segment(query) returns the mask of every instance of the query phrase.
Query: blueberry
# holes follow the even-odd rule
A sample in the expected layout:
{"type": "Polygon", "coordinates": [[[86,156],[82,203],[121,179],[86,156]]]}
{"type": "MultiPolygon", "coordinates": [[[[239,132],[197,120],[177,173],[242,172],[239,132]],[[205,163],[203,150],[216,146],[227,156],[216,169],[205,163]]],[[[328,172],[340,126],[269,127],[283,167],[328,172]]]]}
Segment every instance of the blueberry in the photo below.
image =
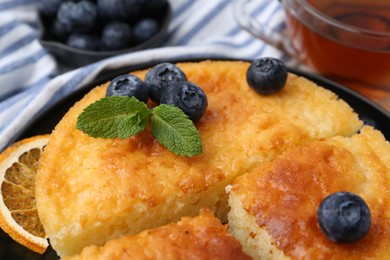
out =
{"type": "Polygon", "coordinates": [[[148,40],[154,36],[158,31],[159,27],[157,21],[151,18],[146,18],[139,21],[139,22],[135,24],[133,30],[134,40],[135,44],[139,44],[144,42],[148,40]]]}
{"type": "Polygon", "coordinates": [[[261,58],[253,61],[248,69],[246,76],[247,81],[250,86],[258,93],[264,95],[268,95],[279,92],[284,86],[287,80],[288,71],[283,62],[277,59],[273,58],[261,58]]]}
{"type": "Polygon", "coordinates": [[[208,105],[207,97],[201,88],[195,84],[190,82],[184,81],[179,82],[174,82],[162,93],[161,102],[163,104],[168,104],[173,105],[179,108],[195,123],[202,117],[206,110],[208,105]]]}
{"type": "Polygon", "coordinates": [[[318,209],[317,215],[320,228],[329,239],[338,243],[349,243],[358,241],[368,233],[371,221],[370,212],[368,207],[364,200],[355,194],[348,192],[336,192],[325,198],[321,203],[318,209]]]}
{"type": "Polygon", "coordinates": [[[39,0],[38,3],[38,8],[40,12],[44,15],[48,17],[55,17],[60,6],[64,0],[39,0]]]}
{"type": "Polygon", "coordinates": [[[67,45],[74,48],[85,50],[94,51],[98,51],[99,49],[100,43],[100,39],[99,37],[95,35],[83,34],[71,34],[67,40],[67,45]]]}
{"type": "Polygon", "coordinates": [[[112,80],[107,88],[106,96],[127,96],[131,97],[133,96],[140,101],[147,102],[148,98],[148,93],[147,89],[145,85],[140,78],[134,75],[130,74],[124,74],[126,75],[121,75],[117,77],[112,80]]]}
{"type": "Polygon", "coordinates": [[[139,19],[141,15],[141,12],[138,0],[98,0],[97,3],[98,11],[100,16],[109,21],[118,20],[125,21],[129,21],[133,22],[139,19]]]}
{"type": "Polygon", "coordinates": [[[105,25],[103,29],[101,37],[102,47],[103,50],[118,50],[127,48],[131,46],[132,44],[132,28],[126,23],[124,22],[114,21],[105,25]]]}
{"type": "Polygon", "coordinates": [[[145,78],[145,82],[147,86],[149,91],[149,95],[152,100],[157,103],[160,102],[161,96],[163,92],[172,82],[183,81],[187,81],[187,78],[183,71],[173,64],[169,63],[162,63],[157,65],[150,69],[150,71],[146,74],[145,78]]]}
{"type": "Polygon", "coordinates": [[[84,1],[77,2],[67,1],[62,3],[58,10],[57,17],[58,20],[68,32],[75,33],[82,33],[91,31],[93,29],[98,17],[97,9],[95,4],[89,1],[83,0],[84,1]]]}

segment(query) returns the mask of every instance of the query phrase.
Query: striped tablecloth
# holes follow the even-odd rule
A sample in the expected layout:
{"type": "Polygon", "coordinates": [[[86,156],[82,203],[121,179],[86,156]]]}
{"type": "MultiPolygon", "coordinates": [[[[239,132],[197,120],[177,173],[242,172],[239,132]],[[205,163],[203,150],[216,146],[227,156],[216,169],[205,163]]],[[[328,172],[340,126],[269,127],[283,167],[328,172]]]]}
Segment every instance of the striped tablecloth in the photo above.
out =
{"type": "MultiPolygon", "coordinates": [[[[278,50],[255,38],[244,30],[240,29],[234,18],[232,0],[170,0],[173,9],[172,20],[168,29],[168,34],[161,47],[122,55],[110,58],[76,69],[64,71],[47,50],[39,42],[39,27],[37,21],[37,0],[0,0],[0,150],[4,149],[27,124],[52,104],[92,81],[103,71],[155,60],[167,59],[220,58],[233,58],[252,59],[262,56],[270,56],[280,58],[290,64],[295,62],[278,50]]],[[[284,29],[284,15],[280,2],[267,0],[258,0],[251,3],[252,14],[279,31],[284,29]]]]}

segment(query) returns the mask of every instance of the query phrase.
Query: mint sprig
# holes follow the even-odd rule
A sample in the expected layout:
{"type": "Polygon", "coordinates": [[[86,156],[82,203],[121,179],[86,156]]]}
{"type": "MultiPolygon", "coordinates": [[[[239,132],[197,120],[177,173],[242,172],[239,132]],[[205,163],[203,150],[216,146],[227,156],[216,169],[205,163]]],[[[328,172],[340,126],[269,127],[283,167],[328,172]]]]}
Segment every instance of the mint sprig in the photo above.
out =
{"type": "Polygon", "coordinates": [[[202,145],[200,136],[194,124],[182,110],[171,105],[162,104],[152,109],[148,108],[145,103],[140,101],[133,97],[115,96],[109,96],[101,99],[91,104],[83,110],[79,116],[75,127],[94,138],[119,138],[123,139],[135,135],[144,130],[147,126],[151,116],[152,134],[165,148],[179,155],[190,156],[198,155],[202,153],[202,145]]]}

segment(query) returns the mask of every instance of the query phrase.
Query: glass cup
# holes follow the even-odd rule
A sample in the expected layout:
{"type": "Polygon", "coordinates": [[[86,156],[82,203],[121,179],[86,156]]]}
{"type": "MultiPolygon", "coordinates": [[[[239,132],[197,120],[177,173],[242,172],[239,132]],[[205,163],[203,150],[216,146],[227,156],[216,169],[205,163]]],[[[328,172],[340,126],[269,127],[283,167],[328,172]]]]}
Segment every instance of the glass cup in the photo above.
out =
{"type": "Polygon", "coordinates": [[[360,84],[366,86],[374,87],[390,96],[390,0],[282,0],[286,17],[286,29],[282,32],[275,32],[250,14],[248,7],[250,0],[234,0],[234,10],[236,18],[241,27],[262,40],[298,58],[308,67],[321,74],[349,86],[360,84]]]}

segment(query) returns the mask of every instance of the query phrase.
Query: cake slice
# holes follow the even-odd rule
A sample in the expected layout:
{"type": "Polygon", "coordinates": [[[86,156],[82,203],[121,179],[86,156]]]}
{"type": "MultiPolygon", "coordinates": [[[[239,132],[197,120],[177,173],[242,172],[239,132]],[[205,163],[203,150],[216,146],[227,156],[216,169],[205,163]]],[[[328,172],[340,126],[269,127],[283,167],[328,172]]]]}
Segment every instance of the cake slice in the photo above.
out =
{"type": "Polygon", "coordinates": [[[91,246],[84,248],[80,254],[72,257],[65,257],[64,260],[115,259],[206,259],[233,259],[252,259],[243,252],[240,243],[232,235],[227,232],[227,225],[222,225],[220,221],[214,217],[213,213],[207,209],[203,209],[197,217],[184,217],[177,223],[173,223],[153,229],[146,230],[137,235],[126,236],[109,241],[103,246],[91,246]]]}
{"type": "Polygon", "coordinates": [[[256,259],[389,259],[390,227],[390,145],[380,132],[370,127],[364,127],[361,133],[355,135],[350,138],[342,137],[335,137],[328,140],[316,141],[291,149],[271,161],[260,165],[248,173],[236,179],[229,189],[229,204],[231,209],[228,215],[230,230],[239,240],[247,253],[256,259]],[[371,213],[371,226],[367,235],[357,242],[346,244],[332,242],[321,230],[317,220],[317,210],[322,200],[329,195],[336,192],[351,192],[361,197],[367,204],[371,213]]]}

